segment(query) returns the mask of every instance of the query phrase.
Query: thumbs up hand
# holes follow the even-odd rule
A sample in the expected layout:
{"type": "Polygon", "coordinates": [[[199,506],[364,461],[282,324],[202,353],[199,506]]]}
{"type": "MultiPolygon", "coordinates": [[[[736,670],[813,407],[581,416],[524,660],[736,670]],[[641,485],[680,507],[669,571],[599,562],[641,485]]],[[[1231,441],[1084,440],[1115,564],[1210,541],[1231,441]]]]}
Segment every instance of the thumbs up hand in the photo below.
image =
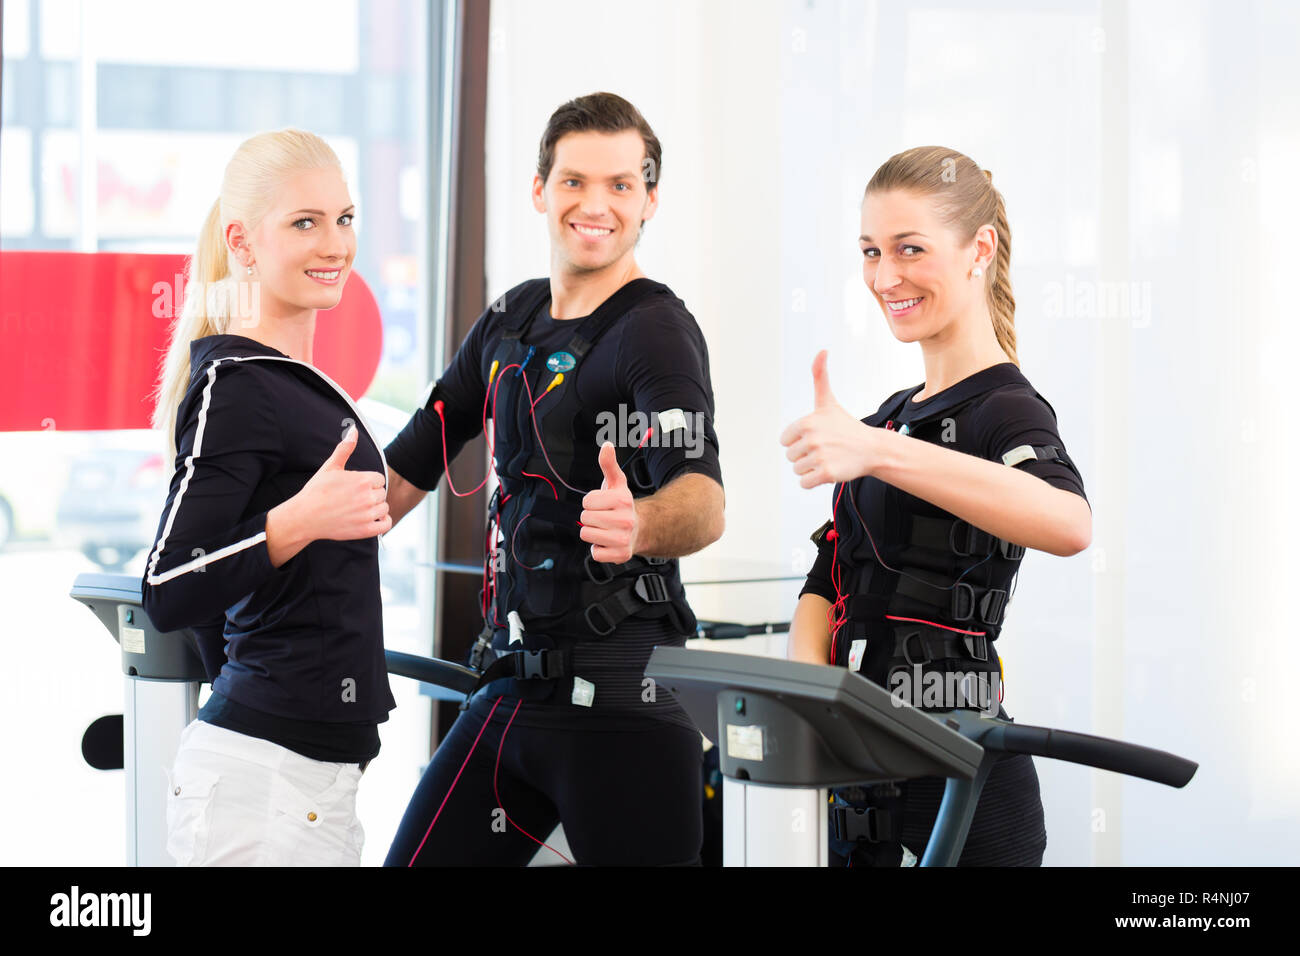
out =
{"type": "Polygon", "coordinates": [[[843,482],[868,475],[879,458],[880,430],[871,428],[854,418],[839,405],[832,392],[826,367],[827,353],[824,349],[815,358],[812,368],[814,388],[814,412],[787,426],[780,438],[781,444],[788,448],[786,458],[794,463],[794,473],[800,477],[800,486],[807,489],[826,483],[843,482]]]}
{"type": "Polygon", "coordinates": [[[583,498],[580,538],[590,544],[593,560],[617,564],[629,561],[635,553],[638,527],[639,523],[634,501],[625,476],[618,464],[614,445],[606,441],[599,452],[599,463],[604,477],[601,489],[590,492],[583,498]]]}
{"type": "Polygon", "coordinates": [[[301,507],[295,510],[305,518],[310,539],[349,540],[369,538],[386,533],[392,525],[386,499],[385,476],[376,472],[346,470],[347,461],[355,450],[358,439],[357,427],[353,425],[326,460],[292,500],[301,507]]]}

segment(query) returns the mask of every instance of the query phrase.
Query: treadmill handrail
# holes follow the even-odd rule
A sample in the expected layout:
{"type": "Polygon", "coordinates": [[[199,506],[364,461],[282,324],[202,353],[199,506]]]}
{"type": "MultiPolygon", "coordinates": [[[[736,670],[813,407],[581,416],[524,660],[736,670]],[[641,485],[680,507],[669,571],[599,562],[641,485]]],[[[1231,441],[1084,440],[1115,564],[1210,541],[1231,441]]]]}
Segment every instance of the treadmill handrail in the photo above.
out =
{"type": "Polygon", "coordinates": [[[430,658],[386,649],[385,654],[388,673],[447,688],[468,695],[477,685],[479,673],[467,666],[439,659],[430,658]]]}
{"type": "Polygon", "coordinates": [[[1198,763],[1170,753],[1123,741],[1064,730],[1017,724],[999,724],[978,740],[986,750],[1045,757],[1093,767],[1149,780],[1178,788],[1186,786],[1198,768],[1198,763]]]}

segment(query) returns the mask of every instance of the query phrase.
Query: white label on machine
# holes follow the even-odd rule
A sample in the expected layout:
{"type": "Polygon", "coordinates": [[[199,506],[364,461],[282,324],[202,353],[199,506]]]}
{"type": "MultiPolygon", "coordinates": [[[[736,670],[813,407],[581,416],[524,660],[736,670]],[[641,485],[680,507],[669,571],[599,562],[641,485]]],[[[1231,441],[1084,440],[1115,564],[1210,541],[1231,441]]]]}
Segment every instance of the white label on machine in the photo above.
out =
{"type": "Polygon", "coordinates": [[[756,725],[739,725],[727,724],[727,754],[734,759],[762,761],[763,757],[763,731],[761,727],[756,725]]]}
{"type": "Polygon", "coordinates": [[[143,629],[134,627],[122,626],[120,630],[121,648],[125,653],[145,654],[145,633],[143,629]]]}
{"type": "Polygon", "coordinates": [[[852,641],[849,657],[849,670],[854,673],[858,672],[867,643],[866,639],[860,639],[852,641]]]}

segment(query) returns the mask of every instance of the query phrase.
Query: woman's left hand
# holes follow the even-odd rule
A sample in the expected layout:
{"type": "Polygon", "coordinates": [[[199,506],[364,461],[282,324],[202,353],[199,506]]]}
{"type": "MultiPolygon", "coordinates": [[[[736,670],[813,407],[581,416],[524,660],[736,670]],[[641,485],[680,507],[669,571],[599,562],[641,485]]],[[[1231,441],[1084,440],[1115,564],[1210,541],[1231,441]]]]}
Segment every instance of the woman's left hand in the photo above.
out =
{"type": "Polygon", "coordinates": [[[844,482],[871,474],[879,460],[883,433],[880,429],[871,428],[849,414],[836,400],[831,390],[826,369],[827,353],[824,349],[816,356],[812,368],[815,391],[815,407],[813,412],[788,426],[781,435],[781,444],[788,447],[786,457],[794,463],[794,473],[800,477],[800,486],[808,490],[821,484],[844,482]]]}

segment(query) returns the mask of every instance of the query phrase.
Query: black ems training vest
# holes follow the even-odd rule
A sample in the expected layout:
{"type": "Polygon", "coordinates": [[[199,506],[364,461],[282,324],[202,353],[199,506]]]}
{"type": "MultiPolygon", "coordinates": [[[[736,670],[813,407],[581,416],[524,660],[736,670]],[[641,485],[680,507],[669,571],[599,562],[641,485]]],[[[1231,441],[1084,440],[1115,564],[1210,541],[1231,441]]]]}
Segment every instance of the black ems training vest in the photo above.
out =
{"type": "MultiPolygon", "coordinates": [[[[643,278],[628,282],[584,320],[574,320],[574,334],[560,350],[544,356],[522,341],[537,314],[550,300],[549,279],[525,282],[504,305],[503,337],[493,353],[484,352],[483,378],[495,394],[494,450],[500,484],[489,506],[501,529],[498,560],[492,562],[495,586],[495,625],[499,639],[509,612],[518,612],[527,627],[527,647],[552,642],[556,647],[606,638],[625,620],[668,618],[677,633],[693,632],[697,623],[685,599],[677,560],[636,556],[622,565],[593,561],[589,544],[580,539],[579,519],[585,494],[601,488],[603,477],[598,461],[599,447],[575,448],[575,425],[584,418],[593,419],[599,410],[583,407],[574,384],[584,359],[603,333],[646,297],[670,293],[665,285],[643,278]],[[531,397],[521,373],[531,376],[531,397]],[[577,493],[555,478],[556,473],[576,489],[577,493]],[[542,396],[560,374],[560,383],[542,396]]],[[[615,449],[634,498],[655,492],[643,454],[627,447],[615,449]]]]}
{"type": "MultiPolygon", "coordinates": [[[[850,482],[841,496],[838,484],[832,500],[840,502],[834,513],[842,591],[846,598],[847,619],[836,635],[835,665],[849,666],[854,642],[866,641],[856,668],[865,677],[889,689],[891,676],[898,670],[947,673],[975,674],[982,683],[1001,673],[1000,663],[993,645],[1001,629],[1012,584],[1026,549],[996,537],[961,520],[915,514],[902,504],[904,492],[883,482],[887,516],[884,527],[870,529],[888,569],[879,562],[855,505],[862,481],[861,477],[850,482]],[[885,615],[924,619],[947,627],[884,619],[885,615]],[[984,632],[983,637],[958,631],[984,632]]],[[[868,425],[915,433],[924,427],[939,427],[963,408],[1006,384],[1024,384],[1018,373],[1010,369],[996,372],[992,385],[986,375],[976,382],[957,383],[922,408],[907,412],[907,403],[924,385],[902,392],[875,414],[863,420],[868,425]]],[[[1032,457],[1059,462],[1073,468],[1061,448],[1034,446],[1032,457]]],[[[827,521],[811,538],[821,548],[833,523],[827,521]]],[[[974,706],[976,687],[968,688],[968,706],[974,706]]]]}

